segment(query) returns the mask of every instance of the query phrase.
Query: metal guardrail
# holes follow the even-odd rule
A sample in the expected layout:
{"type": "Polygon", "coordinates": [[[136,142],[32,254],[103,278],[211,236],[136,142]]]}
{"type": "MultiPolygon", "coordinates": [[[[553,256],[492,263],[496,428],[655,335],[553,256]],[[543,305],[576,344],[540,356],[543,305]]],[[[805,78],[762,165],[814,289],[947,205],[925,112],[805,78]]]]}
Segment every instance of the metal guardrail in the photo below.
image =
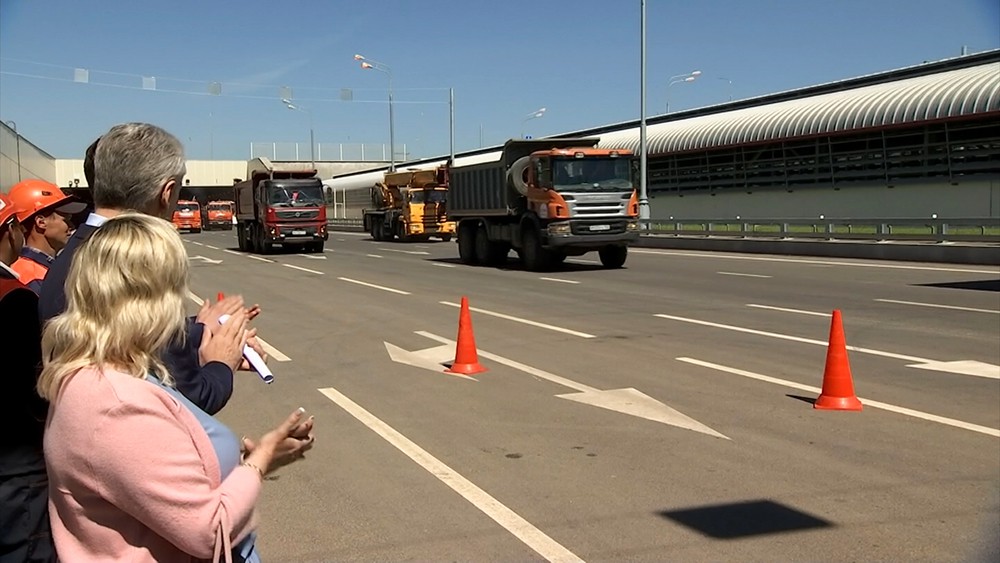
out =
{"type": "Polygon", "coordinates": [[[649,220],[643,229],[643,233],[656,235],[782,239],[802,238],[832,240],[836,239],[882,241],[911,241],[1000,243],[1000,218],[979,217],[973,218],[887,218],[864,219],[844,218],[806,218],[800,219],[778,218],[761,218],[749,220],[716,218],[712,219],[685,218],[664,220],[660,219],[649,220]]]}
{"type": "MultiPolygon", "coordinates": [[[[915,218],[869,219],[834,218],[828,219],[769,219],[735,220],[715,218],[711,219],[694,219],[648,220],[642,232],[646,235],[697,237],[729,237],[734,238],[840,240],[962,242],[1000,243],[1000,218],[959,218],[919,219],[915,218]]],[[[339,218],[327,220],[330,228],[349,231],[363,231],[363,220],[359,218],[339,218]]]]}

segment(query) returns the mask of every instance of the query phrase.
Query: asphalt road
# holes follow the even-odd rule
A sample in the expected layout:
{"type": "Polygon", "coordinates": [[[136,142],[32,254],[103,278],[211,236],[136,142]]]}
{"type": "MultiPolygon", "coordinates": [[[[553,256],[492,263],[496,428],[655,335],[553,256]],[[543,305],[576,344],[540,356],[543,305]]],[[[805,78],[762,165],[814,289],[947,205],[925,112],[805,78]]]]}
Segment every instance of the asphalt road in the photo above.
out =
{"type": "Polygon", "coordinates": [[[504,269],[461,266],[455,243],[376,243],[355,233],[333,233],[323,255],[280,254],[254,257],[237,251],[232,231],[183,235],[192,260],[192,291],[204,297],[238,292],[265,311],[254,324],[273,349],[274,384],[265,385],[252,373],[240,373],[233,399],[219,416],[239,434],[260,434],[300,405],[316,416],[317,445],[304,460],[277,472],[266,485],[260,512],[259,548],[267,561],[556,561],[975,561],[997,552],[1000,496],[1000,268],[633,249],[624,270],[602,270],[594,254],[571,260],[558,272],[528,273],[513,261],[504,269]],[[866,405],[862,413],[813,410],[823,374],[833,309],[841,310],[855,389],[866,405]],[[444,374],[439,362],[454,358],[461,296],[468,296],[480,361],[489,371],[469,377],[444,374]]]}

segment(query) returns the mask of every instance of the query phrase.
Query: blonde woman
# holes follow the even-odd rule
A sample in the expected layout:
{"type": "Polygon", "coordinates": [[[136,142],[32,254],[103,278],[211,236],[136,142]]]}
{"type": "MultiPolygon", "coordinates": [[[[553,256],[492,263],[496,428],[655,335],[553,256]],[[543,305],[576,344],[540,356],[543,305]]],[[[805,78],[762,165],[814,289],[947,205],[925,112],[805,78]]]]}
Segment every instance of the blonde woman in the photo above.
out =
{"type": "MultiPolygon", "coordinates": [[[[253,546],[254,510],[266,472],[298,458],[313,445],[312,418],[303,422],[301,408],[255,443],[247,441],[247,455],[241,460],[239,439],[228,429],[171,388],[172,378],[159,359],[162,349],[183,333],[188,282],[188,260],[181,239],[169,222],[143,214],[127,213],[111,219],[78,250],[66,279],[67,311],[46,324],[42,343],[44,367],[38,383],[39,394],[51,402],[44,443],[50,482],[50,514],[57,553],[62,561],[82,562],[95,560],[176,561],[200,559],[260,561],[253,546]]],[[[223,325],[222,332],[246,331],[246,315],[240,310],[223,325]]]]}

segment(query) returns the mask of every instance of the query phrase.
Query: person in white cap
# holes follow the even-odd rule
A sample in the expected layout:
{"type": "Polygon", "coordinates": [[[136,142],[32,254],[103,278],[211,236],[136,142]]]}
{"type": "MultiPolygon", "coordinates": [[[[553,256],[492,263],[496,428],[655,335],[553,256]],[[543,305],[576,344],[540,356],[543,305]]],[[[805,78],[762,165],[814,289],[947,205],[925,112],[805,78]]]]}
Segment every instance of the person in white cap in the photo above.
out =
{"type": "Polygon", "coordinates": [[[65,194],[55,185],[40,179],[26,179],[11,188],[9,195],[14,204],[22,209],[18,214],[18,219],[24,229],[25,243],[19,258],[11,267],[20,277],[20,281],[37,294],[40,293],[41,284],[58,252],[66,246],[73,231],[72,216],[85,210],[86,205],[75,198],[65,194]]]}

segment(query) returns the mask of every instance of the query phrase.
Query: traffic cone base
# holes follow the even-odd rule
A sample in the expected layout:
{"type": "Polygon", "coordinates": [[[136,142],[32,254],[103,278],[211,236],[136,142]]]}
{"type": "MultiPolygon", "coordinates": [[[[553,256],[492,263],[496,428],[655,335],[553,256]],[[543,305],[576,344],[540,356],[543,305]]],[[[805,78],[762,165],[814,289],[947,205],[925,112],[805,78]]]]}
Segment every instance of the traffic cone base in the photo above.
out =
{"type": "Polygon", "coordinates": [[[852,376],[848,358],[840,310],[833,310],[829,342],[821,394],[814,404],[814,409],[860,411],[864,407],[855,394],[852,376]]]}
{"type": "Polygon", "coordinates": [[[461,302],[458,336],[456,347],[456,355],[453,364],[445,371],[448,373],[472,375],[489,371],[479,363],[467,297],[463,296],[461,302]]]}

